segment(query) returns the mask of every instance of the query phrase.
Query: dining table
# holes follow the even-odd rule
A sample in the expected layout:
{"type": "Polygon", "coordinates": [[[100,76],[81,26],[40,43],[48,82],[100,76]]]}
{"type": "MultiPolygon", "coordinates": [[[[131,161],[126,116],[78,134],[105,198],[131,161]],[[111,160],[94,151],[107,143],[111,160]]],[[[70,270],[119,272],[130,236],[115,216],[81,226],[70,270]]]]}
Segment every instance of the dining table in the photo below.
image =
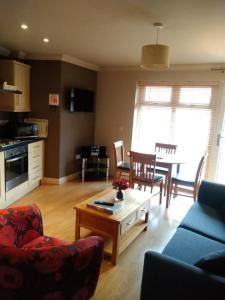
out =
{"type": "MultiPolygon", "coordinates": [[[[168,181],[167,179],[166,192],[166,208],[168,208],[170,203],[170,191],[172,182],[172,178],[173,170],[176,166],[176,173],[179,173],[180,169],[180,166],[186,162],[183,156],[179,154],[175,154],[165,153],[156,152],[153,154],[156,154],[156,167],[158,167],[166,169],[168,173],[167,175],[168,181]]],[[[128,151],[126,156],[130,156],[130,151],[128,151]]]]}

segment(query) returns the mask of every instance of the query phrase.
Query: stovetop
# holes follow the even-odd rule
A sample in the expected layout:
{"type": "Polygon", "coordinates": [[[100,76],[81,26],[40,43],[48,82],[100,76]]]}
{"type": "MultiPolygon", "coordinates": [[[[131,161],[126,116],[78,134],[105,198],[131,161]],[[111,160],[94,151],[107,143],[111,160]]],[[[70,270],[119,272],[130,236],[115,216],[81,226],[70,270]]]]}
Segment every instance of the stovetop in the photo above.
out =
{"type": "Polygon", "coordinates": [[[0,148],[4,148],[8,146],[19,144],[25,141],[17,139],[0,139],[0,148]]]}

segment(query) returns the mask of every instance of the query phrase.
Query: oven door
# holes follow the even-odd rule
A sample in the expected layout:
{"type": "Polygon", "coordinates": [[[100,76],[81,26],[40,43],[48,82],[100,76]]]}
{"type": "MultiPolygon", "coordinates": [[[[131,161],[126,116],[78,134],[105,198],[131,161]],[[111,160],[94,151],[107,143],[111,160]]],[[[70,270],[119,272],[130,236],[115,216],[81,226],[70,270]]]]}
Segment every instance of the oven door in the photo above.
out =
{"type": "Polygon", "coordinates": [[[17,154],[16,156],[10,157],[5,158],[5,186],[6,192],[7,192],[12,189],[24,182],[28,180],[28,154],[26,151],[25,153],[17,154]]]}

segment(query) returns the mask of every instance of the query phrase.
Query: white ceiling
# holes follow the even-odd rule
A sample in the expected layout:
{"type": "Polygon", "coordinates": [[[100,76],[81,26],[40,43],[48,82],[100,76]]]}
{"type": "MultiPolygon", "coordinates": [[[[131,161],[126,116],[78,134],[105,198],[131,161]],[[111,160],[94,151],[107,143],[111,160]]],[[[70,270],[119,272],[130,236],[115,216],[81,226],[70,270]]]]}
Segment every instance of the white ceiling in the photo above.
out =
{"type": "Polygon", "coordinates": [[[159,32],[159,42],[171,46],[171,63],[178,64],[221,63],[225,63],[225,0],[9,0],[0,0],[0,46],[16,51],[24,51],[28,53],[65,54],[99,67],[139,66],[142,45],[156,42],[156,32],[152,24],[154,22],[162,22],[166,26],[159,32]],[[19,26],[25,22],[30,28],[24,32],[19,26]],[[42,41],[45,36],[49,37],[50,43],[45,45],[42,41]]]}

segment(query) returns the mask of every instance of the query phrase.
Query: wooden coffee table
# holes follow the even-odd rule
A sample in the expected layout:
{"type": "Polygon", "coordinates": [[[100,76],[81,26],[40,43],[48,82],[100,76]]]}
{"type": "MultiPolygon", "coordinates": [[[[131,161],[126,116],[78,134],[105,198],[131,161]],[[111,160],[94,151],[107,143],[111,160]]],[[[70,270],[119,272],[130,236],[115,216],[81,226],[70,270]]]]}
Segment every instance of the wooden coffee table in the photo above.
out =
{"type": "Polygon", "coordinates": [[[138,191],[140,190],[127,189],[124,193],[126,198],[121,203],[123,204],[123,208],[113,215],[87,207],[87,203],[100,199],[106,201],[113,201],[116,191],[111,188],[89,198],[85,201],[75,206],[76,216],[75,239],[79,239],[85,235],[96,234],[102,236],[105,241],[105,246],[104,251],[106,255],[110,255],[112,264],[116,264],[118,256],[143,230],[147,230],[150,201],[152,195],[148,192],[138,191]]]}

